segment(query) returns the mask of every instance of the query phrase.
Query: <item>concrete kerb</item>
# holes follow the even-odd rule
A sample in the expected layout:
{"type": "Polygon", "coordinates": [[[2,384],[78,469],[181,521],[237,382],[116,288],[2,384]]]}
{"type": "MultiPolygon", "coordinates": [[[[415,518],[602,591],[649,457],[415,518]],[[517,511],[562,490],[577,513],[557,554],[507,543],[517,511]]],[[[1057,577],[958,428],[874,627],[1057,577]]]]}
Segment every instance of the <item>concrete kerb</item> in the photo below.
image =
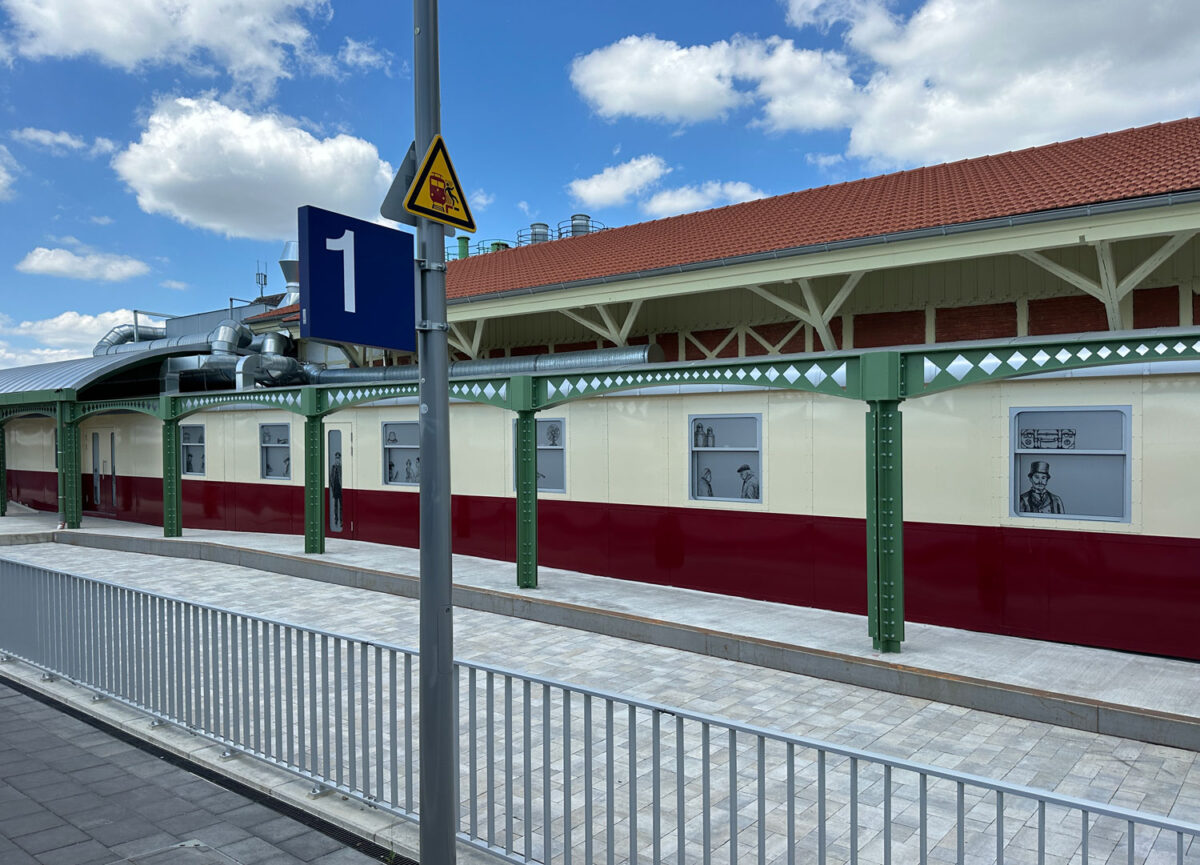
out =
{"type": "MultiPolygon", "coordinates": [[[[453,591],[454,604],[463,608],[555,625],[878,690],[1085,731],[1191,750],[1200,750],[1200,717],[1185,716],[913,667],[902,664],[794,645],[534,597],[517,591],[503,592],[458,584],[453,591]]],[[[246,549],[207,541],[136,537],[95,532],[53,531],[54,542],[135,553],[198,559],[411,598],[419,597],[419,578],[280,553],[246,549]]]]}
{"type": "MultiPolygon", "coordinates": [[[[95,692],[87,687],[59,677],[43,681],[41,670],[15,658],[0,665],[0,681],[18,684],[63,705],[84,713],[126,734],[169,753],[191,765],[217,773],[273,799],[301,810],[408,859],[419,860],[419,827],[415,823],[396,817],[334,792],[315,797],[311,795],[312,783],[252,756],[240,753],[231,758],[223,758],[224,747],[170,722],[152,726],[153,717],[115,700],[105,699],[93,700],[95,692]]],[[[465,844],[460,844],[457,851],[458,861],[470,865],[493,865],[497,860],[465,844]]]]}

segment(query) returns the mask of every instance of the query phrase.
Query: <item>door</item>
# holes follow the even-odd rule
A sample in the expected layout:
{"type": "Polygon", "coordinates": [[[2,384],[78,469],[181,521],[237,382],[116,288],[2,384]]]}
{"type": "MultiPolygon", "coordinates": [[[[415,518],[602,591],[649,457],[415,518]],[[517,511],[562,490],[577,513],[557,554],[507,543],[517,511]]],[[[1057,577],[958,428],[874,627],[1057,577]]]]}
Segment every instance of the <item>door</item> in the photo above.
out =
{"type": "Polygon", "coordinates": [[[352,426],[348,424],[326,424],[325,425],[326,491],[326,537],[354,537],[353,492],[347,488],[351,479],[351,467],[353,455],[352,426]]]}
{"type": "Polygon", "coordinates": [[[109,514],[116,514],[116,494],[117,476],[115,446],[115,431],[110,428],[94,429],[90,435],[91,477],[89,495],[85,497],[85,505],[98,512],[109,514]]]}

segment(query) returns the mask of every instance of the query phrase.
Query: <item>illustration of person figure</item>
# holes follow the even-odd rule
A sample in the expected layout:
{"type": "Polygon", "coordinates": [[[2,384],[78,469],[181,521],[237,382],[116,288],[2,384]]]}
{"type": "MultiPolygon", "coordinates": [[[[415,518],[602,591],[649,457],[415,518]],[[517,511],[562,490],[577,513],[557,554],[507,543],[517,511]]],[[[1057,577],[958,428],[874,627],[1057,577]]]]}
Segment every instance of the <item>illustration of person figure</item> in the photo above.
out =
{"type": "Polygon", "coordinates": [[[711,497],[714,495],[711,482],[712,477],[711,468],[706,467],[698,480],[697,497],[711,497]]]}
{"type": "Polygon", "coordinates": [[[413,481],[420,482],[420,476],[421,464],[420,457],[416,457],[413,475],[413,481]]]}
{"type": "Polygon", "coordinates": [[[560,429],[558,424],[549,424],[547,430],[547,441],[550,446],[557,446],[560,439],[560,429]]]}
{"type": "Polygon", "coordinates": [[[340,528],[342,521],[342,465],[340,452],[336,452],[332,463],[329,469],[329,485],[331,509],[331,525],[340,528]]]}
{"type": "Polygon", "coordinates": [[[405,460],[404,475],[405,482],[416,482],[417,477],[414,471],[411,458],[405,460]]]}
{"type": "Polygon", "coordinates": [[[743,464],[736,470],[742,480],[741,498],[756,500],[760,498],[760,488],[758,480],[751,468],[748,464],[743,464]]]}
{"type": "Polygon", "coordinates": [[[397,476],[396,467],[394,461],[390,460],[388,462],[388,474],[387,479],[389,482],[393,482],[397,480],[397,476]]]}
{"type": "Polygon", "coordinates": [[[186,460],[185,473],[194,473],[193,466],[193,456],[189,448],[186,454],[186,460]]]}
{"type": "Polygon", "coordinates": [[[1051,476],[1049,463],[1045,461],[1035,461],[1031,463],[1029,475],[1030,489],[1020,495],[1018,511],[1026,513],[1065,514],[1065,509],[1062,499],[1047,489],[1047,483],[1051,476]]]}

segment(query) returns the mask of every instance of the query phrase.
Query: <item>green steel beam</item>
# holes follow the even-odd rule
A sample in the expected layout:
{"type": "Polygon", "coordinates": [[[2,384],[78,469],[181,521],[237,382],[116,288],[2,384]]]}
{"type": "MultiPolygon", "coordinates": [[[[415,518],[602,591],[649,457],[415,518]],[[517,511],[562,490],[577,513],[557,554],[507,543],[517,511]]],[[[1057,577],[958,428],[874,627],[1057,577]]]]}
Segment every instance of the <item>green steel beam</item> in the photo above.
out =
{"type": "Polygon", "coordinates": [[[1127,364],[1200,359],[1200,331],[1195,328],[1179,328],[1114,334],[1102,333],[1011,340],[988,344],[972,344],[959,347],[925,347],[901,352],[904,359],[905,397],[913,398],[976,383],[1016,378],[1033,374],[1127,364]]]}
{"type": "Polygon", "coordinates": [[[163,527],[164,537],[182,537],[181,492],[181,445],[178,419],[167,419],[162,424],[163,480],[163,527]]]}
{"type": "Polygon", "coordinates": [[[353,384],[319,387],[314,389],[317,413],[323,415],[364,403],[391,398],[419,395],[419,384],[414,382],[387,384],[353,384]]]}
{"type": "Polygon", "coordinates": [[[305,552],[311,554],[325,553],[324,500],[324,456],[323,423],[322,418],[318,415],[306,417],[304,427],[304,470],[305,490],[304,497],[305,519],[305,552]]]}
{"type": "Polygon", "coordinates": [[[569,401],[590,398],[602,394],[637,388],[700,384],[756,386],[817,393],[852,399],[861,399],[860,358],[857,354],[836,353],[828,355],[799,357],[775,357],[767,356],[702,364],[666,365],[607,371],[563,372],[534,377],[534,406],[541,410],[569,401]]]}
{"type": "Polygon", "coordinates": [[[162,417],[162,400],[158,397],[140,399],[122,399],[80,402],[75,404],[72,413],[73,418],[77,422],[91,415],[117,411],[129,411],[148,415],[157,418],[162,417]]]}
{"type": "Polygon", "coordinates": [[[898,352],[876,352],[863,356],[862,377],[863,398],[868,401],[869,412],[866,416],[866,513],[868,592],[868,630],[876,650],[886,653],[899,653],[904,636],[902,421],[900,406],[902,379],[902,358],[898,352]]]}

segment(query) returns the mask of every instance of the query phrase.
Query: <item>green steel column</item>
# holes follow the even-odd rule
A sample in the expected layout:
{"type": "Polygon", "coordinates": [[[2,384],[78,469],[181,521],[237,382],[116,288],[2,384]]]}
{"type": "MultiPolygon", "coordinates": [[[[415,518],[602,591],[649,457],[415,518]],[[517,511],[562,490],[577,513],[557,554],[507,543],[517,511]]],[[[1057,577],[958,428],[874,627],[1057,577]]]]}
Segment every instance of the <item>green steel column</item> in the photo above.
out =
{"type": "Polygon", "coordinates": [[[80,442],[78,422],[73,419],[73,404],[61,402],[57,405],[59,483],[58,488],[59,520],[68,528],[75,529],[80,527],[82,515],[82,494],[80,470],[80,442]]]}
{"type": "Polygon", "coordinates": [[[536,413],[531,410],[518,411],[516,438],[516,456],[515,473],[517,504],[517,564],[518,584],[519,588],[536,588],[538,583],[537,573],[538,561],[537,520],[537,486],[536,413]]]}
{"type": "Polygon", "coordinates": [[[181,450],[178,418],[164,419],[162,428],[163,482],[163,527],[164,537],[182,537],[181,492],[181,450]]]}
{"type": "Polygon", "coordinates": [[[530,376],[513,376],[509,382],[510,406],[517,411],[514,472],[516,491],[516,506],[517,580],[519,588],[536,588],[538,584],[537,487],[536,413],[533,409],[533,382],[530,376]]]}
{"type": "Polygon", "coordinates": [[[6,463],[6,438],[5,425],[0,423],[0,517],[5,516],[7,508],[7,486],[6,463]]]}
{"type": "Polygon", "coordinates": [[[324,507],[324,456],[323,425],[322,416],[310,416],[305,418],[304,436],[305,508],[305,553],[316,554],[325,553],[324,507]]]}
{"type": "Polygon", "coordinates": [[[886,653],[899,653],[904,636],[902,421],[900,406],[902,398],[902,359],[897,352],[872,352],[862,356],[863,396],[869,404],[869,412],[866,416],[866,502],[868,589],[868,630],[876,650],[886,653]]]}
{"type": "Polygon", "coordinates": [[[868,628],[875,650],[887,653],[900,651],[904,636],[902,418],[898,400],[870,402],[870,411],[867,417],[867,532],[869,589],[868,594],[868,628]]]}

